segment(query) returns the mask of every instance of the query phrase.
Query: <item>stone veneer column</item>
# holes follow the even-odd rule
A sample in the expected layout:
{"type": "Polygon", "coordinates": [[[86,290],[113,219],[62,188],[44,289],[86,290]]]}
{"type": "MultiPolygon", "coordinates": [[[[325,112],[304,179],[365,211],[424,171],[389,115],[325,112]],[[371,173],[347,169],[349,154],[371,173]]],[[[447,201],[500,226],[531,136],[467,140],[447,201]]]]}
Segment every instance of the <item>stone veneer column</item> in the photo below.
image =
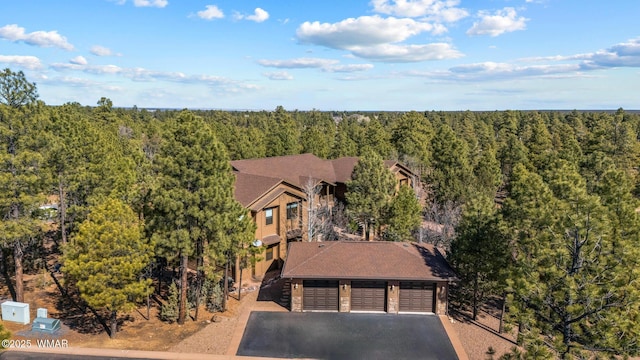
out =
{"type": "Polygon", "coordinates": [[[397,314],[399,311],[399,281],[387,281],[387,312],[397,314]]]}
{"type": "Polygon", "coordinates": [[[291,282],[291,312],[303,312],[303,281],[300,279],[293,279],[291,282]]]}
{"type": "Polygon", "coordinates": [[[351,306],[351,280],[340,280],[339,283],[339,312],[350,312],[351,306]]]}
{"type": "Polygon", "coordinates": [[[444,282],[436,283],[436,308],[435,310],[437,315],[446,315],[447,311],[448,284],[444,282]]]}

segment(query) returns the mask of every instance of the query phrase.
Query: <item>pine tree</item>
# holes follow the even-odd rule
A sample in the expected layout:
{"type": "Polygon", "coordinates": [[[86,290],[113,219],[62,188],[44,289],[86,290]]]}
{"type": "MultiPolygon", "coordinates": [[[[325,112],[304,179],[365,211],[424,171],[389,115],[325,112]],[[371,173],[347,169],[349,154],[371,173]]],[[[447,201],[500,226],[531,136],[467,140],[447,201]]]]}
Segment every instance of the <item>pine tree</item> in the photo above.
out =
{"type": "Polygon", "coordinates": [[[81,223],[72,243],[65,247],[63,262],[65,275],[75,281],[81,296],[89,306],[107,309],[111,315],[110,337],[115,339],[117,330],[117,312],[128,311],[135,307],[136,300],[141,299],[152,291],[151,279],[142,279],[141,275],[153,256],[153,246],[142,237],[142,227],[132,209],[119,200],[109,199],[103,203],[92,208],[87,220],[81,223]]]}
{"type": "Polygon", "coordinates": [[[204,258],[210,258],[213,266],[227,264],[235,253],[247,240],[250,231],[246,212],[233,196],[233,188],[234,178],[228,156],[224,148],[201,118],[194,116],[190,111],[183,111],[171,124],[155,161],[157,176],[157,188],[152,196],[153,208],[149,218],[149,229],[158,245],[158,253],[171,260],[177,257],[180,263],[180,303],[178,323],[183,324],[186,318],[187,287],[188,289],[187,266],[190,257],[195,256],[198,267],[198,290],[204,278],[204,258]]]}
{"type": "Polygon", "coordinates": [[[267,139],[267,156],[278,156],[299,154],[302,148],[300,145],[300,129],[297,123],[293,120],[291,116],[282,106],[278,106],[272,114],[267,139]]]}
{"type": "Polygon", "coordinates": [[[380,225],[384,212],[394,192],[396,183],[393,175],[386,167],[382,158],[376,152],[366,149],[364,153],[360,158],[353,171],[352,178],[347,184],[348,191],[346,196],[347,204],[347,209],[357,220],[361,225],[363,229],[363,237],[369,241],[370,231],[374,224],[380,225]]]}
{"type": "MultiPolygon", "coordinates": [[[[540,177],[521,168],[515,168],[510,197],[505,206],[505,213],[510,215],[511,226],[519,235],[515,243],[516,266],[510,282],[514,290],[513,309],[521,314],[520,319],[528,322],[530,328],[553,340],[550,344],[559,357],[565,358],[588,351],[600,351],[610,354],[633,354],[638,351],[637,339],[639,326],[637,321],[639,288],[636,282],[638,275],[638,235],[637,220],[628,223],[625,233],[614,229],[614,224],[624,219],[638,218],[632,206],[617,206],[619,215],[614,216],[612,198],[624,199],[624,196],[601,197],[588,191],[584,180],[571,164],[558,160],[549,171],[546,185],[540,177]]],[[[613,173],[607,187],[619,187],[613,173]]],[[[628,189],[619,194],[628,194],[628,189]]]]}
{"type": "Polygon", "coordinates": [[[437,131],[432,143],[433,152],[432,165],[432,172],[428,176],[428,182],[433,185],[434,196],[437,202],[442,204],[448,201],[452,201],[458,203],[463,203],[466,199],[468,195],[468,191],[473,181],[473,170],[470,164],[468,156],[468,150],[465,142],[457,138],[452,129],[446,124],[441,124],[437,131]]]}
{"type": "MultiPolygon", "coordinates": [[[[9,339],[11,338],[11,333],[6,329],[5,329],[1,319],[0,322],[0,341],[9,339]]],[[[1,345],[2,343],[0,342],[0,349],[4,349],[5,347],[1,345]]]]}
{"type": "Polygon", "coordinates": [[[376,152],[384,159],[390,158],[392,151],[391,136],[378,120],[374,118],[369,121],[365,126],[363,136],[359,144],[360,156],[368,149],[374,150],[376,152]]]}
{"type": "Polygon", "coordinates": [[[15,301],[24,302],[23,265],[24,249],[27,244],[33,242],[39,235],[41,229],[39,222],[32,214],[44,201],[44,191],[46,187],[46,176],[43,171],[44,159],[43,155],[47,140],[44,130],[47,124],[46,107],[41,103],[31,103],[36,97],[34,88],[25,80],[22,73],[15,74],[7,68],[0,76],[0,95],[6,99],[7,103],[0,103],[0,232],[0,245],[4,251],[13,252],[15,271],[15,301]]]}
{"type": "Polygon", "coordinates": [[[412,233],[421,226],[421,210],[422,210],[414,191],[411,187],[404,185],[400,187],[397,195],[390,201],[387,212],[385,221],[388,226],[385,230],[385,239],[395,241],[410,241],[414,240],[412,233]]]}
{"type": "Polygon", "coordinates": [[[37,88],[35,83],[29,83],[22,71],[16,72],[11,71],[9,68],[5,68],[0,74],[0,104],[14,108],[18,108],[35,102],[38,97],[37,88]]]}
{"type": "Polygon", "coordinates": [[[430,153],[429,144],[433,136],[433,129],[431,124],[425,116],[417,112],[410,112],[402,115],[393,126],[391,136],[391,141],[399,155],[401,160],[405,161],[410,158],[417,159],[423,171],[430,163],[430,153]]]}
{"type": "Polygon", "coordinates": [[[473,320],[477,319],[478,310],[483,301],[490,295],[495,295],[502,286],[502,281],[506,275],[505,269],[508,263],[508,252],[509,246],[502,220],[492,197],[478,193],[465,205],[461,220],[456,229],[456,238],[452,241],[450,250],[447,258],[456,271],[461,280],[462,297],[471,302],[473,320]]]}

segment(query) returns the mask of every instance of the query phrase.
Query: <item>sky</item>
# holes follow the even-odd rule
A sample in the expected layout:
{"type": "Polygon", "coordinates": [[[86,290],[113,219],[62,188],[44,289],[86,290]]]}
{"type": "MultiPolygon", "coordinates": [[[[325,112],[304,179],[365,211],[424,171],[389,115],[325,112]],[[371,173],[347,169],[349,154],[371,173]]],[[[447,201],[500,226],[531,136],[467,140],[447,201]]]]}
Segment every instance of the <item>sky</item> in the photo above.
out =
{"type": "Polygon", "coordinates": [[[272,110],[281,105],[288,110],[361,111],[405,111],[615,109],[640,109],[640,1],[631,0],[262,0],[0,0],[0,69],[23,71],[29,81],[36,83],[40,99],[50,106],[73,102],[93,106],[104,96],[117,107],[244,110],[272,110]]]}

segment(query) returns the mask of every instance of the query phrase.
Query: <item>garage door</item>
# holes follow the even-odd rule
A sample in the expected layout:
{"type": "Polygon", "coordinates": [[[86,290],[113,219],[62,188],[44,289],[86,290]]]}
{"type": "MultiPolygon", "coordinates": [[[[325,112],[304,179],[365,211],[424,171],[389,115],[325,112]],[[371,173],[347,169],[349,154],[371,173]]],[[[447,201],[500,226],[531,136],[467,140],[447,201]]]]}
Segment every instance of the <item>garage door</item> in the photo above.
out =
{"type": "Polygon", "coordinates": [[[400,282],[399,303],[399,310],[407,312],[434,312],[434,303],[435,285],[434,283],[414,282],[400,282]]]}
{"type": "Polygon", "coordinates": [[[386,307],[386,283],[383,281],[353,281],[351,284],[351,311],[385,311],[386,307]]]}
{"type": "Polygon", "coordinates": [[[339,296],[338,292],[339,290],[337,281],[328,281],[316,280],[314,281],[303,281],[303,310],[313,310],[334,311],[338,311],[339,296]]]}

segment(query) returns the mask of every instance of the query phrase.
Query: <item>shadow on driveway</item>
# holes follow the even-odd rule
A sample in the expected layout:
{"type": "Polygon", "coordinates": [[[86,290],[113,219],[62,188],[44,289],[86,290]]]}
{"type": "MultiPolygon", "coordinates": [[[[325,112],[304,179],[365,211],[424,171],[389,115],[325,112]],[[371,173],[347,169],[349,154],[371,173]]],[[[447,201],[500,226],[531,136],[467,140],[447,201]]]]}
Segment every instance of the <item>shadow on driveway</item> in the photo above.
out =
{"type": "Polygon", "coordinates": [[[295,313],[251,312],[237,355],[244,356],[259,356],[283,358],[346,359],[411,359],[438,360],[459,359],[438,317],[434,315],[335,313],[295,313]]]}

